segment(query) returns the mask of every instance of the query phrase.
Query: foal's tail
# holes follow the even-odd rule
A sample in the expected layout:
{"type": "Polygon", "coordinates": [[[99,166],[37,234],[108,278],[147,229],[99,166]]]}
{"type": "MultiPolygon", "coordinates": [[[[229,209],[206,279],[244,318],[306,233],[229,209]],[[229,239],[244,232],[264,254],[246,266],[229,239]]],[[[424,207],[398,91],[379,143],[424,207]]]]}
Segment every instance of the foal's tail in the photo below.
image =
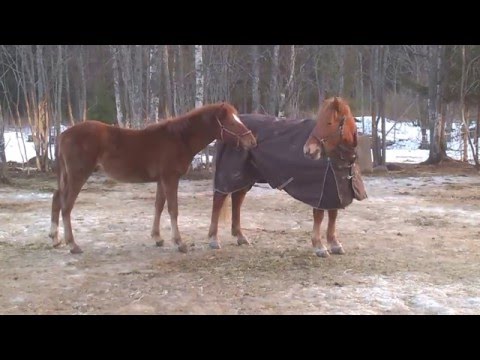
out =
{"type": "Polygon", "coordinates": [[[62,152],[61,151],[60,142],[62,135],[61,133],[60,135],[56,137],[55,148],[55,153],[54,151],[55,156],[53,168],[55,173],[56,173],[58,190],[62,191],[66,188],[67,178],[66,169],[64,161],[62,152]]]}
{"type": "Polygon", "coordinates": [[[53,164],[53,169],[54,173],[58,174],[59,172],[59,142],[58,137],[59,139],[58,135],[55,139],[54,157],[53,164]]]}
{"type": "Polygon", "coordinates": [[[219,223],[226,223],[230,218],[231,220],[231,210],[232,206],[231,195],[230,193],[225,200],[220,210],[219,217],[219,223]]]}

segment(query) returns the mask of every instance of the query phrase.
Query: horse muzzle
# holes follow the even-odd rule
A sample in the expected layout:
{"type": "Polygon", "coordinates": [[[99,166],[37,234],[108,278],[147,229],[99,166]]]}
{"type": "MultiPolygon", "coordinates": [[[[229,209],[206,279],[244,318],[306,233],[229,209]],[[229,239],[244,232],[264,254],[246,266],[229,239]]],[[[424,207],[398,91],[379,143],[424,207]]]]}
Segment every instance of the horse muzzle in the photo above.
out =
{"type": "Polygon", "coordinates": [[[255,137],[251,134],[248,136],[246,136],[241,139],[241,144],[246,150],[254,148],[257,146],[257,141],[255,137]]]}
{"type": "Polygon", "coordinates": [[[314,144],[305,144],[303,149],[305,157],[314,160],[318,160],[321,158],[322,152],[321,147],[318,146],[314,144]]]}

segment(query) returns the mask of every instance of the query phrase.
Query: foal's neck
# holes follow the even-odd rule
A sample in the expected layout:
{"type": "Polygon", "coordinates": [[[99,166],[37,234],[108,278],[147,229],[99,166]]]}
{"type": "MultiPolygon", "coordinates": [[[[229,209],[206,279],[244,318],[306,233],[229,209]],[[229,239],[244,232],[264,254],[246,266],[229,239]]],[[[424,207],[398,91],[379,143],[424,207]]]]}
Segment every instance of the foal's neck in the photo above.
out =
{"type": "Polygon", "coordinates": [[[191,152],[192,157],[203,149],[215,139],[215,135],[218,130],[218,125],[213,114],[199,114],[194,117],[190,119],[190,125],[186,133],[185,139],[191,152]]]}

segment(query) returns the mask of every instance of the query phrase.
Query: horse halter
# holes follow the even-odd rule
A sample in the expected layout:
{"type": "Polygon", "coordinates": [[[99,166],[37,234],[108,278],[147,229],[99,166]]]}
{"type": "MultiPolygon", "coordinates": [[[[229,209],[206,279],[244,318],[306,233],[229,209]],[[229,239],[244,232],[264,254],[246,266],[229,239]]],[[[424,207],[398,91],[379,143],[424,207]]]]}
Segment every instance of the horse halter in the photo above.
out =
{"type": "Polygon", "coordinates": [[[220,127],[220,135],[221,141],[224,141],[223,131],[233,136],[237,139],[237,147],[239,147],[241,138],[252,133],[252,131],[251,130],[247,130],[247,131],[239,135],[232,131],[228,129],[224,126],[223,125],[218,118],[217,116],[216,119],[220,127]]]}
{"type": "MultiPolygon", "coordinates": [[[[343,150],[349,150],[342,142],[343,134],[344,130],[344,126],[346,118],[345,116],[342,116],[340,120],[339,126],[337,130],[326,137],[320,138],[317,136],[312,132],[311,136],[318,141],[320,145],[322,148],[324,154],[327,154],[324,144],[326,142],[331,138],[338,133],[339,133],[340,139],[340,143],[336,146],[340,148],[339,154],[340,152],[340,159],[342,160],[346,160],[342,151],[343,150]]],[[[354,162],[356,157],[357,156],[355,150],[353,156],[354,162]]]]}
{"type": "Polygon", "coordinates": [[[322,147],[327,140],[338,133],[339,133],[341,140],[343,136],[344,125],[346,118],[347,117],[343,116],[342,117],[340,120],[339,126],[337,130],[331,134],[325,137],[321,138],[319,138],[313,131],[311,135],[311,136],[319,142],[322,147]]]}

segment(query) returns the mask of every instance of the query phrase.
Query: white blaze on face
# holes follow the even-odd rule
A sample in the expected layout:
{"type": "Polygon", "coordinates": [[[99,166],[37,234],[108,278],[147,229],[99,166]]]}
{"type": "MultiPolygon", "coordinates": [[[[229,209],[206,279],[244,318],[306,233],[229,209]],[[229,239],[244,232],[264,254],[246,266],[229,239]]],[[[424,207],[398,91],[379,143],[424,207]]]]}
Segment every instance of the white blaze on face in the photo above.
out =
{"type": "Polygon", "coordinates": [[[240,119],[236,114],[232,114],[235,121],[239,122],[237,123],[242,123],[240,119]]]}

